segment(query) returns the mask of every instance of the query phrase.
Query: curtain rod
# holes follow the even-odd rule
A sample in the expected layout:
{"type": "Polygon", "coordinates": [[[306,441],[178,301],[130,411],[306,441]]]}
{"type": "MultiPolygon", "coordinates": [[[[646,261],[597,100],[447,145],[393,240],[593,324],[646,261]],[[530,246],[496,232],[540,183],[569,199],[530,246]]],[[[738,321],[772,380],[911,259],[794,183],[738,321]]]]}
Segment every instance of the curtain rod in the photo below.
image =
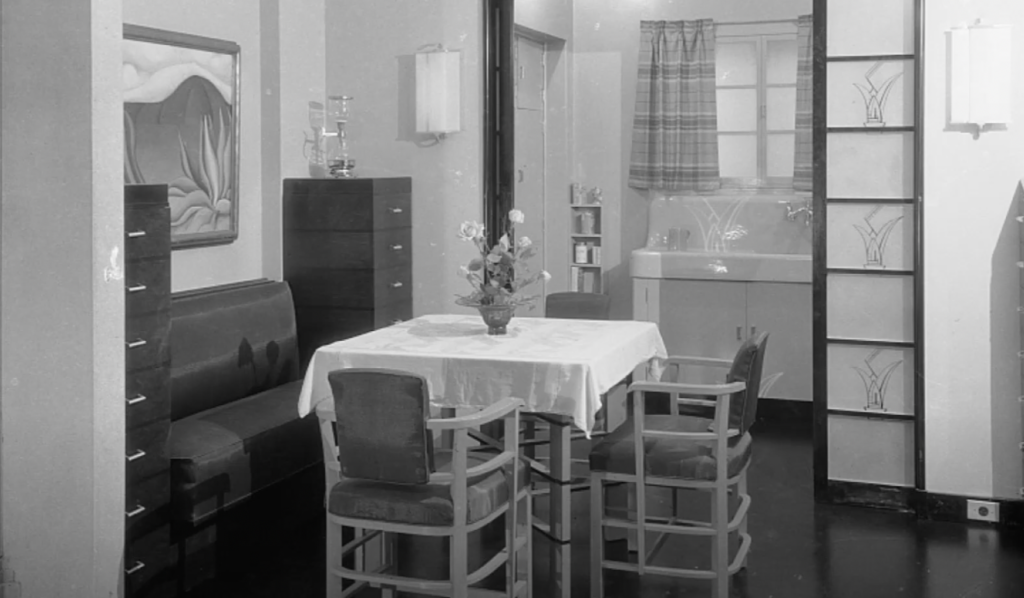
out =
{"type": "Polygon", "coordinates": [[[743,21],[727,22],[715,22],[715,26],[737,26],[771,24],[797,24],[799,19],[777,19],[775,20],[743,21]]]}

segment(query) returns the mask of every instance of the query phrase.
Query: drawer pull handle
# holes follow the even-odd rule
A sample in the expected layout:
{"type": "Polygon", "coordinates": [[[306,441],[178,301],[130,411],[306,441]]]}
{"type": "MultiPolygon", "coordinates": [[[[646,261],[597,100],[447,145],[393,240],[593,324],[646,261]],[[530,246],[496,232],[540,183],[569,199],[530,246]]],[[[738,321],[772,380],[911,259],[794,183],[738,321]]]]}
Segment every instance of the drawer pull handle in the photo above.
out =
{"type": "Polygon", "coordinates": [[[138,504],[135,508],[130,511],[126,512],[126,517],[131,518],[137,516],[146,511],[146,507],[140,504],[138,504]]]}
{"type": "Polygon", "coordinates": [[[147,396],[139,394],[134,397],[126,400],[126,401],[129,406],[137,404],[147,400],[147,396]]]}
{"type": "Polygon", "coordinates": [[[399,214],[405,211],[401,208],[395,207],[391,207],[393,208],[390,208],[391,213],[395,214],[399,214]]]}
{"type": "Polygon", "coordinates": [[[403,283],[399,281],[398,281],[391,283],[390,287],[391,286],[393,288],[401,288],[403,285],[403,283]]]}
{"type": "Polygon", "coordinates": [[[139,339],[134,341],[128,342],[126,344],[129,349],[136,348],[146,345],[147,341],[143,339],[139,339]]]}
{"type": "Polygon", "coordinates": [[[131,575],[139,571],[145,567],[144,563],[140,561],[136,561],[133,566],[125,570],[125,575],[131,575]]]}
{"type": "Polygon", "coordinates": [[[140,230],[136,231],[132,231],[127,233],[128,238],[136,238],[145,237],[147,233],[143,230],[140,230]]]}
{"type": "Polygon", "coordinates": [[[399,251],[403,249],[403,245],[399,244],[396,244],[391,246],[391,249],[395,251],[399,251]]]}
{"type": "Polygon", "coordinates": [[[144,450],[139,449],[131,455],[126,456],[127,462],[132,462],[137,460],[147,455],[144,450]]]}
{"type": "Polygon", "coordinates": [[[137,285],[135,286],[131,286],[127,288],[128,292],[131,293],[135,293],[143,291],[147,289],[146,285],[137,285]]]}

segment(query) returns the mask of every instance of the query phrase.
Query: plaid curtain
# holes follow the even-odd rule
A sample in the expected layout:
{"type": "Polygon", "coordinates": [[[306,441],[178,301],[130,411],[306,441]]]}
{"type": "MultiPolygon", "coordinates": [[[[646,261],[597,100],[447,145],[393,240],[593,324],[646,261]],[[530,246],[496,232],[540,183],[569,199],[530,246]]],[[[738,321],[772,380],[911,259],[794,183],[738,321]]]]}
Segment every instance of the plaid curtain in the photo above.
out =
{"type": "Polygon", "coordinates": [[[813,43],[812,39],[813,19],[812,15],[803,15],[798,18],[797,47],[797,73],[795,150],[793,185],[796,191],[811,191],[813,183],[813,146],[812,142],[813,78],[813,43]]]}
{"type": "Polygon", "coordinates": [[[697,21],[642,21],[637,90],[630,164],[629,185],[636,189],[697,190],[714,190],[720,187],[718,150],[715,57],[715,27],[711,18],[697,21]]]}

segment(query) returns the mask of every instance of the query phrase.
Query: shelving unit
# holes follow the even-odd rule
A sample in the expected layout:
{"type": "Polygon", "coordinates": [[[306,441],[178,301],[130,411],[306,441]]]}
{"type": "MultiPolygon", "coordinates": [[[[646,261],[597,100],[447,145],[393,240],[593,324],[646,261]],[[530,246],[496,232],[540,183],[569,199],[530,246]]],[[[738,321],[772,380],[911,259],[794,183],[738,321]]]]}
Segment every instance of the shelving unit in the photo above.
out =
{"type": "Polygon", "coordinates": [[[570,208],[571,212],[570,259],[570,290],[574,292],[602,293],[604,288],[602,252],[603,238],[603,219],[601,190],[597,187],[589,188],[574,183],[571,188],[571,197],[570,208]]]}

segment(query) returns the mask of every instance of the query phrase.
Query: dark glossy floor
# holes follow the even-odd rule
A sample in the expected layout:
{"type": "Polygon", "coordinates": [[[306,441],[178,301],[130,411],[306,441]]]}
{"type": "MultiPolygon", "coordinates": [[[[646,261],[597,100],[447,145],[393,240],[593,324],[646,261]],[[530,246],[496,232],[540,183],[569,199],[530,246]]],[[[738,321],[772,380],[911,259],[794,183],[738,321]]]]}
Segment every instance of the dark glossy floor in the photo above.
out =
{"type": "MultiPolygon", "coordinates": [[[[750,491],[754,501],[748,519],[753,542],[748,569],[734,578],[733,596],[756,598],[859,598],[912,597],[951,598],[1024,597],[1024,532],[999,531],[989,527],[921,521],[904,514],[858,508],[815,505],[811,487],[811,439],[805,426],[798,427],[760,422],[755,426],[755,456],[750,472],[750,491]]],[[[221,581],[200,594],[221,597],[323,597],[323,518],[287,532],[265,535],[255,532],[231,552],[238,556],[220,569],[221,581]]],[[[607,572],[606,596],[708,596],[710,583],[645,576],[642,580],[629,573],[607,572]]],[[[574,494],[573,546],[578,555],[573,564],[574,597],[590,596],[587,554],[589,505],[587,491],[574,494]]],[[[535,535],[535,576],[540,584],[547,579],[547,544],[535,535]]],[[[698,558],[687,545],[668,544],[659,559],[698,558]]],[[[625,542],[609,542],[610,559],[625,553],[625,542]]],[[[416,551],[416,555],[428,568],[437,553],[416,551]]],[[[541,584],[534,594],[541,597],[553,595],[541,584]]]]}

